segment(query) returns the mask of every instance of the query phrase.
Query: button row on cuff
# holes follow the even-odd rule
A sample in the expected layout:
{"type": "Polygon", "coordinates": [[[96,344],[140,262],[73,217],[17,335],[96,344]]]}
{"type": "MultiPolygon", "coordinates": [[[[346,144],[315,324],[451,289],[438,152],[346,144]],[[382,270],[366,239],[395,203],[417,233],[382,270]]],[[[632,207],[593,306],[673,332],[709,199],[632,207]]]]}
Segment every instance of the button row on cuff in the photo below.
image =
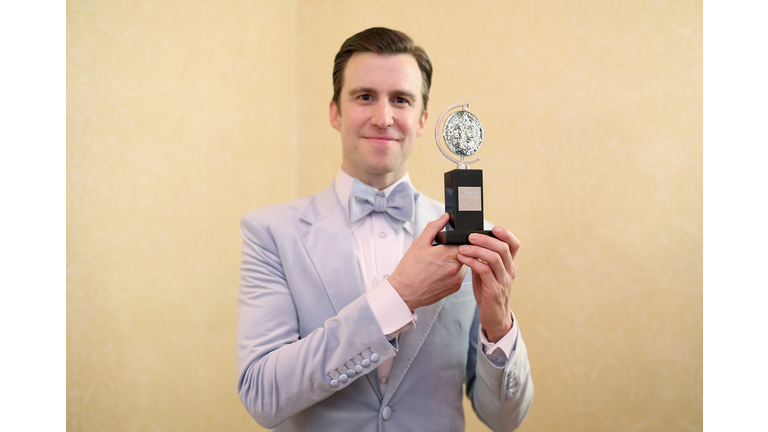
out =
{"type": "Polygon", "coordinates": [[[516,391],[515,383],[517,383],[516,374],[516,370],[515,365],[513,365],[509,372],[507,376],[506,383],[505,388],[506,386],[505,399],[508,399],[513,396],[516,391]]]}
{"type": "Polygon", "coordinates": [[[340,374],[337,379],[331,379],[330,384],[329,382],[330,387],[335,388],[339,387],[340,383],[344,383],[348,382],[350,378],[354,377],[355,375],[363,372],[363,367],[367,367],[371,366],[371,362],[378,362],[380,359],[380,355],[377,353],[372,353],[369,359],[363,359],[361,363],[363,365],[355,365],[352,369],[348,369],[345,373],[340,374]]]}
{"type": "Polygon", "coordinates": [[[514,394],[516,390],[514,387],[506,391],[505,396],[505,400],[511,398],[514,394]]]}

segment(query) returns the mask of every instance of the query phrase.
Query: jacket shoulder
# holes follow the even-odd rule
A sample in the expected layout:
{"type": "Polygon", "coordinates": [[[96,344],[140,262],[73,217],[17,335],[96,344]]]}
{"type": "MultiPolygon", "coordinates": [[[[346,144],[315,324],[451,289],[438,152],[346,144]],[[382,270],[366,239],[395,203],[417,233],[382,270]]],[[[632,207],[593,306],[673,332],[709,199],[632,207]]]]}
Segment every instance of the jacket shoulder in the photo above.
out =
{"type": "Polygon", "coordinates": [[[275,227],[296,225],[298,222],[302,213],[312,198],[313,197],[304,197],[292,201],[273,204],[252,211],[241,218],[240,224],[243,229],[251,228],[255,225],[266,227],[275,227]]]}

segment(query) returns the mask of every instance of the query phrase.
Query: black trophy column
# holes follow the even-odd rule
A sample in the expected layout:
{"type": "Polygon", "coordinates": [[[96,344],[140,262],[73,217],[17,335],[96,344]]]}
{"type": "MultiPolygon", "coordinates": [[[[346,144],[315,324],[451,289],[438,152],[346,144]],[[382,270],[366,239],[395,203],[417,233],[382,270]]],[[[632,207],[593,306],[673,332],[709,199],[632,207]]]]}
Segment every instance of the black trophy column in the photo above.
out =
{"type": "Polygon", "coordinates": [[[482,170],[474,169],[456,169],[445,173],[444,177],[445,185],[445,205],[446,211],[451,216],[445,232],[439,232],[435,240],[439,244],[469,244],[468,236],[473,233],[493,236],[492,232],[484,230],[483,191],[483,181],[482,170]]]}

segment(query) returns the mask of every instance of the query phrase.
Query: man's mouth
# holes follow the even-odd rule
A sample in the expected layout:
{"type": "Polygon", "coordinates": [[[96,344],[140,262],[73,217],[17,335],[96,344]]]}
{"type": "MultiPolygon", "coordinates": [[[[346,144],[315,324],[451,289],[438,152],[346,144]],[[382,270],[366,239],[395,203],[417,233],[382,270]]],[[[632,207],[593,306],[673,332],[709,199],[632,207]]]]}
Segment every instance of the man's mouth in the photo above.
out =
{"type": "Polygon", "coordinates": [[[386,136],[364,136],[363,138],[369,141],[370,141],[381,144],[388,144],[395,143],[399,141],[397,138],[386,136]]]}

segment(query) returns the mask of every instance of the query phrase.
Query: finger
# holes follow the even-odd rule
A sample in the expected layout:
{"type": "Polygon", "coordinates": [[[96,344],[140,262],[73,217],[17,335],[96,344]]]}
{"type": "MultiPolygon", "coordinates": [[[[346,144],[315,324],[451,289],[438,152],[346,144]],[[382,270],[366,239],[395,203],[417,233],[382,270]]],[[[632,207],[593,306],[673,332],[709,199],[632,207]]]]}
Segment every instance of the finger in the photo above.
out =
{"type": "MultiPolygon", "coordinates": [[[[511,246],[502,240],[485,235],[477,234],[472,234],[469,236],[469,240],[472,244],[482,248],[487,249],[497,254],[501,257],[503,267],[507,272],[511,271],[514,265],[514,258],[511,252],[511,246]]],[[[483,257],[484,261],[490,261],[484,258],[483,257]]]]}
{"type": "Polygon", "coordinates": [[[466,245],[462,245],[459,250],[460,255],[480,260],[482,264],[488,266],[496,279],[500,284],[505,285],[511,274],[513,264],[512,260],[507,257],[509,264],[505,262],[502,255],[495,251],[481,246],[466,245]]]}
{"type": "Polygon", "coordinates": [[[457,255],[459,261],[472,270],[473,274],[480,277],[483,286],[488,287],[498,286],[500,285],[489,265],[483,263],[472,257],[461,254],[457,255]]]}
{"type": "Polygon", "coordinates": [[[514,260],[518,251],[521,246],[521,243],[513,233],[507,229],[499,226],[494,226],[493,231],[494,235],[500,240],[506,243],[509,247],[510,253],[513,260],[514,260]]]}
{"type": "Polygon", "coordinates": [[[438,233],[445,227],[449,220],[448,213],[444,213],[437,219],[427,224],[420,236],[418,237],[417,241],[422,243],[431,246],[433,241],[438,233]]]}

